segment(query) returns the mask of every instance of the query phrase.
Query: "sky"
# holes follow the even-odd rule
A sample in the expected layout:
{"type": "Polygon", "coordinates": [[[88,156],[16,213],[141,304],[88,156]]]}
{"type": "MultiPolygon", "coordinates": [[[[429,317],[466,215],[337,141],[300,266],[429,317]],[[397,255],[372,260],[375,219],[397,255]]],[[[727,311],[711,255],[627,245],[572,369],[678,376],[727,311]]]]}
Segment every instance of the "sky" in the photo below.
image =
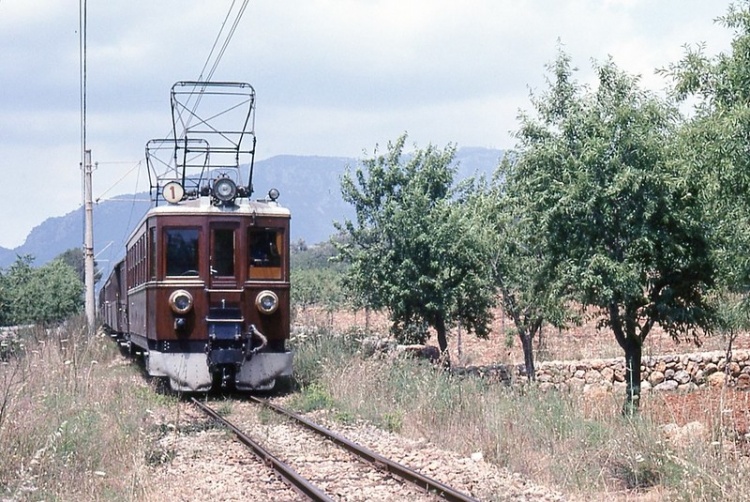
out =
{"type": "MultiPolygon", "coordinates": [[[[249,82],[256,91],[257,160],[285,154],[365,158],[407,132],[409,146],[513,148],[519,110],[531,110],[529,94],[545,90],[545,69],[562,47],[579,70],[578,81],[592,82],[592,62],[612,58],[621,69],[641,76],[643,87],[660,93],[668,83],[653,71],[680,60],[686,44],[705,43],[707,55],[729,50],[732,32],[714,22],[729,7],[729,0],[355,0],[250,0],[221,59],[208,57],[229,12],[231,25],[241,0],[94,0],[86,2],[86,143],[96,164],[92,193],[96,200],[148,189],[144,150],[147,140],[166,137],[171,129],[169,90],[176,81],[197,80],[206,62],[217,65],[212,80],[249,82]]],[[[81,101],[80,0],[0,0],[0,168],[5,186],[0,197],[0,246],[12,249],[22,244],[30,231],[50,216],[61,216],[81,206],[81,101]]]]}

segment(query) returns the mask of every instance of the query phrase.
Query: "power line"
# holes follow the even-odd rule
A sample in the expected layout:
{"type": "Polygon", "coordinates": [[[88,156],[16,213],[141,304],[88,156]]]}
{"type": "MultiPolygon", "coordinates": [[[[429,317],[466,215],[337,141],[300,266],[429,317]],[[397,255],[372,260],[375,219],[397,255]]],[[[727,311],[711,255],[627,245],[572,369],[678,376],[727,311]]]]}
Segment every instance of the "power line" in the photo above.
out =
{"type": "MultiPolygon", "coordinates": [[[[215,49],[221,38],[227,23],[233,12],[236,0],[232,1],[223,22],[197,80],[197,81],[202,82],[210,81],[224,55],[244,13],[250,0],[244,0],[237,11],[233,22],[215,59],[207,76],[204,77],[204,73],[214,53],[215,49]]],[[[200,103],[202,95],[199,93],[191,111],[191,116],[188,121],[189,125],[200,103]]],[[[177,137],[177,130],[173,132],[177,137]]]]}

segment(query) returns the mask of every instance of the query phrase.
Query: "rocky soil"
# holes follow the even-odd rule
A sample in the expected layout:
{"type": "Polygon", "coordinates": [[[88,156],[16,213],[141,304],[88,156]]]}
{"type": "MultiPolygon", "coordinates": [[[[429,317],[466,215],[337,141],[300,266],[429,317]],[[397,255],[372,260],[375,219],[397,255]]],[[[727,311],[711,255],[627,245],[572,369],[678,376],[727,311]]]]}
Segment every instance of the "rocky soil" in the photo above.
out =
{"type": "MultiPolygon", "coordinates": [[[[214,426],[189,403],[179,403],[179,409],[164,410],[154,415],[155,429],[164,431],[155,448],[147,500],[162,501],[222,500],[227,501],[293,501],[305,499],[290,489],[227,432],[214,426]]],[[[283,460],[323,489],[335,500],[350,501],[367,501],[440,500],[434,496],[426,494],[405,483],[367,467],[339,448],[272,415],[250,403],[239,400],[229,404],[212,404],[216,408],[229,407],[228,419],[271,449],[283,460]]],[[[343,426],[328,419],[325,413],[318,412],[310,417],[328,428],[385,456],[483,501],[565,501],[563,495],[484,461],[479,453],[466,457],[436,448],[424,439],[414,441],[381,430],[364,423],[343,426]]]]}

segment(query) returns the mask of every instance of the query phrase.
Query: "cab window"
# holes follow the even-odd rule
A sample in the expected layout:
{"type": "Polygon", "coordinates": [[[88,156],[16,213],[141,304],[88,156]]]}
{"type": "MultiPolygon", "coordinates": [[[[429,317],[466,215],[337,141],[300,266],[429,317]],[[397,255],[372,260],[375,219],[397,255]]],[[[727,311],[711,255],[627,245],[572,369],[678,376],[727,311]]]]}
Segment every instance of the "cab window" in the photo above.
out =
{"type": "Polygon", "coordinates": [[[220,276],[234,276],[234,250],[235,246],[234,237],[234,229],[230,228],[215,228],[213,231],[213,255],[211,260],[212,274],[220,276]]]}
{"type": "Polygon", "coordinates": [[[281,230],[264,228],[250,228],[248,231],[248,251],[249,277],[252,279],[281,279],[281,268],[282,260],[281,251],[283,248],[282,238],[283,234],[281,230]]]}
{"type": "Polygon", "coordinates": [[[166,276],[199,276],[199,237],[200,233],[199,229],[185,228],[167,228],[165,232],[166,276]]]}

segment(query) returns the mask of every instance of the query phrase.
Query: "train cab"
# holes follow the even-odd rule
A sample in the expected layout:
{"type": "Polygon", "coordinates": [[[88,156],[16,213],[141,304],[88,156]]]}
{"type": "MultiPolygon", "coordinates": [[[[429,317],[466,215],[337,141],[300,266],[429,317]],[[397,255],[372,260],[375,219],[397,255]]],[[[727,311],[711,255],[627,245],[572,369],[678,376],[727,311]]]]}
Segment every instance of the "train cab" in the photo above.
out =
{"type": "Polygon", "coordinates": [[[217,204],[214,197],[201,197],[151,209],[129,241],[126,258],[131,342],[147,351],[147,369],[151,375],[168,377],[173,389],[181,391],[205,391],[216,385],[244,390],[271,389],[277,379],[291,376],[292,354],[286,348],[290,326],[289,292],[289,232],[290,212],[276,202],[277,195],[272,192],[267,199],[217,204]]]}

